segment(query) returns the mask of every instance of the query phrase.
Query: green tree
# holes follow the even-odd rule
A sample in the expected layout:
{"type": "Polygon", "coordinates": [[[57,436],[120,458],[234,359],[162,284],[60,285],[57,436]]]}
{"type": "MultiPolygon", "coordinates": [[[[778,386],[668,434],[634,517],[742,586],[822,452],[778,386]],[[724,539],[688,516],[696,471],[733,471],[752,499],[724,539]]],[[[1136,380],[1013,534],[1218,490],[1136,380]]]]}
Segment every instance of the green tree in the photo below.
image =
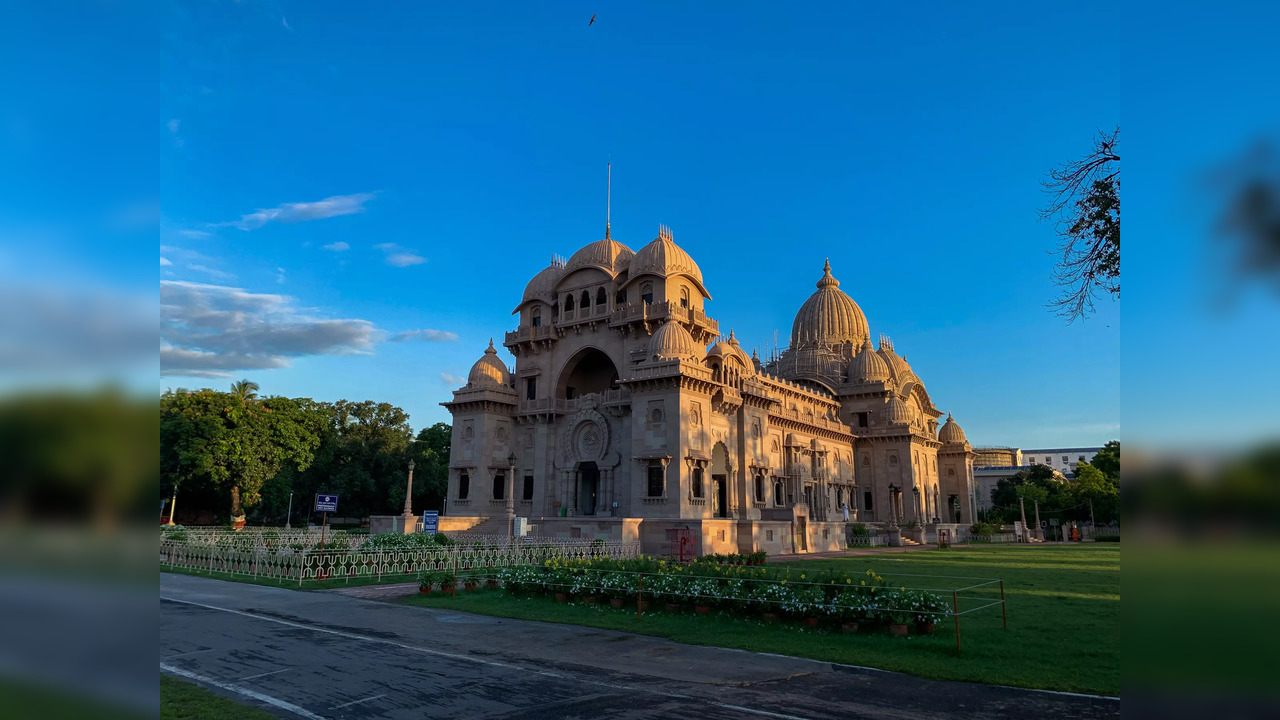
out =
{"type": "Polygon", "coordinates": [[[1107,524],[1118,520],[1119,506],[1119,492],[1118,479],[1109,476],[1093,465],[1081,462],[1077,465],[1074,482],[1072,483],[1073,497],[1077,504],[1082,505],[1092,504],[1093,516],[1098,523],[1107,524]]]}
{"type": "Polygon", "coordinates": [[[207,390],[168,392],[161,397],[161,469],[170,487],[199,481],[229,496],[232,519],[242,517],[246,508],[259,502],[261,487],[287,463],[301,471],[310,464],[319,441],[317,422],[294,401],[282,396],[248,403],[246,395],[207,390]]]}
{"type": "Polygon", "coordinates": [[[231,387],[231,394],[236,398],[242,402],[249,402],[257,399],[257,393],[260,388],[258,383],[245,379],[233,383],[231,387]]]}
{"type": "MultiPolygon", "coordinates": [[[[441,509],[447,490],[451,435],[452,430],[449,424],[441,422],[420,431],[410,449],[410,455],[415,460],[414,503],[415,511],[441,509]]],[[[403,492],[400,491],[397,499],[403,504],[403,492]]]]}
{"type": "Polygon", "coordinates": [[[1090,464],[1109,478],[1118,481],[1120,474],[1120,440],[1111,440],[1091,460],[1090,464]]]}
{"type": "Polygon", "coordinates": [[[1089,316],[1095,309],[1095,300],[1100,297],[1118,298],[1120,293],[1120,186],[1118,144],[1119,128],[1109,133],[1097,133],[1092,152],[1083,159],[1072,161],[1052,170],[1042,186],[1051,197],[1050,203],[1039,211],[1040,218],[1055,220],[1060,241],[1056,250],[1060,257],[1054,269],[1053,280],[1064,291],[1051,305],[1059,315],[1071,321],[1089,316]]]}

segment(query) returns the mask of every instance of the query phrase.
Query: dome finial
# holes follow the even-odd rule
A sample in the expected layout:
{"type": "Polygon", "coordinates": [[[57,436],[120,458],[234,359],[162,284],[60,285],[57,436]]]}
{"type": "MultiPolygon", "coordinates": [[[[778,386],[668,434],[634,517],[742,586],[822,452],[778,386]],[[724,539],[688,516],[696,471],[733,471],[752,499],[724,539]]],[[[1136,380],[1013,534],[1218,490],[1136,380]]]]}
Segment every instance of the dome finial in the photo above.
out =
{"type": "Polygon", "coordinates": [[[496,350],[491,336],[487,349],[485,351],[485,355],[496,355],[496,350]]]}
{"type": "Polygon", "coordinates": [[[740,344],[737,342],[733,329],[731,331],[728,341],[730,344],[736,347],[740,344]]]}
{"type": "Polygon", "coordinates": [[[832,276],[829,258],[824,263],[824,273],[822,278],[817,282],[816,287],[820,289],[833,288],[838,288],[841,283],[832,276]]]}

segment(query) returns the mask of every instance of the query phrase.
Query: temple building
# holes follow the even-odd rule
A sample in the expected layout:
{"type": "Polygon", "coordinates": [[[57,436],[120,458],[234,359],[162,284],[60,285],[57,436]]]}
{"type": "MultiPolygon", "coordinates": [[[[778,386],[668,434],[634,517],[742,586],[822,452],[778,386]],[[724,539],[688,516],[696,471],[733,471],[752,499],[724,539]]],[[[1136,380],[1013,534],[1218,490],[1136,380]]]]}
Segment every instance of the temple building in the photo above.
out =
{"type": "Polygon", "coordinates": [[[921,540],[939,526],[974,522],[973,450],[956,421],[936,408],[922,381],[884,335],[873,348],[867,319],[826,264],[812,294],[795,315],[789,347],[764,359],[743,350],[733,331],[726,336],[706,311],[711,298],[698,265],[663,226],[654,240],[635,252],[608,236],[580,249],[566,261],[556,260],[531,278],[513,312],[519,324],[502,342],[517,360],[513,371],[500,360],[492,341],[446,406],[454,417],[448,493],[442,529],[505,533],[512,515],[526,518],[533,535],[638,540],[647,553],[766,551],[774,554],[845,548],[847,521],[903,528],[903,535],[921,540]]]}

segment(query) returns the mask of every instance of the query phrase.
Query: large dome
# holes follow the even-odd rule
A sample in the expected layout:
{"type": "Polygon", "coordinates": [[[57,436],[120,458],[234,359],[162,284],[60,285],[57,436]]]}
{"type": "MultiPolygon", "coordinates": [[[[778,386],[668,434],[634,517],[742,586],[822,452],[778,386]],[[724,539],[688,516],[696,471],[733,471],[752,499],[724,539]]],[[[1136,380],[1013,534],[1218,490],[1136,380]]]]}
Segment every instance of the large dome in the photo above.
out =
{"type": "Polygon", "coordinates": [[[700,269],[689,254],[674,243],[670,230],[661,226],[659,236],[636,253],[630,264],[629,280],[646,274],[664,278],[676,275],[684,275],[693,280],[706,299],[710,298],[703,285],[703,279],[700,269]]]}
{"type": "Polygon", "coordinates": [[[564,275],[579,269],[593,267],[603,269],[614,277],[629,266],[635,254],[630,248],[606,236],[607,238],[588,244],[573,254],[565,265],[564,275]]]}
{"type": "Polygon", "coordinates": [[[677,322],[668,321],[656,329],[650,339],[648,353],[650,360],[662,360],[691,359],[698,362],[705,353],[704,349],[695,341],[687,330],[677,322]]]}
{"type": "Polygon", "coordinates": [[[839,281],[832,276],[829,261],[824,265],[824,275],[817,283],[818,290],[806,300],[795,316],[790,344],[794,348],[810,344],[835,345],[847,342],[859,345],[869,334],[867,321],[859,306],[845,293],[839,290],[839,281]]]}
{"type": "Polygon", "coordinates": [[[510,374],[504,363],[497,356],[497,352],[491,339],[488,347],[481,358],[474,364],[469,373],[468,380],[468,385],[490,385],[494,384],[506,386],[509,382],[510,374]]]}
{"type": "Polygon", "coordinates": [[[888,401],[885,410],[885,419],[887,423],[894,424],[911,424],[914,419],[914,413],[910,405],[898,396],[896,392],[890,392],[888,401]]]}

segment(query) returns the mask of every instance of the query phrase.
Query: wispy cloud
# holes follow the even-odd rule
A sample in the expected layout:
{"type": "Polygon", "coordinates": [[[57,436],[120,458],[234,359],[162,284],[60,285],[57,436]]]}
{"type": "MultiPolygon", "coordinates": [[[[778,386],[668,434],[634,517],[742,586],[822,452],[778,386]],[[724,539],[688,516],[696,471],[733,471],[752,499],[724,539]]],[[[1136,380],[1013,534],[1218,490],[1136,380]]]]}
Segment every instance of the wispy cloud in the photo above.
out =
{"type": "Polygon", "coordinates": [[[186,269],[196,272],[202,273],[214,278],[222,280],[228,280],[236,278],[234,274],[201,264],[187,264],[186,269]]]}
{"type": "Polygon", "coordinates": [[[427,262],[426,258],[413,251],[403,248],[395,243],[382,243],[375,246],[378,249],[383,251],[385,262],[390,265],[397,267],[405,267],[422,264],[427,262]]]}
{"type": "Polygon", "coordinates": [[[238,220],[214,224],[213,227],[233,227],[245,231],[254,230],[272,222],[295,223],[360,213],[364,211],[364,205],[374,198],[374,193],[360,193],[350,195],[334,196],[312,202],[286,203],[273,208],[260,209],[244,215],[238,220]]]}
{"type": "Polygon", "coordinates": [[[206,231],[191,229],[185,229],[178,231],[178,234],[184,238],[197,240],[206,239],[212,236],[212,233],[206,231]]]}
{"type": "Polygon", "coordinates": [[[441,372],[439,376],[442,382],[452,386],[458,386],[465,385],[468,380],[464,377],[446,372],[441,372]]]}
{"type": "Polygon", "coordinates": [[[162,267],[172,266],[172,262],[166,258],[160,256],[159,261],[159,265],[162,267]]]}
{"type": "Polygon", "coordinates": [[[339,241],[330,244],[324,245],[323,248],[330,251],[337,252],[343,252],[350,249],[350,246],[347,242],[339,241]]]}
{"type": "Polygon", "coordinates": [[[287,295],[249,292],[241,288],[180,281],[160,281],[161,344],[160,361],[161,375],[187,375],[201,377],[227,377],[235,371],[287,367],[294,358],[319,355],[367,354],[382,335],[371,322],[359,319],[324,319],[298,307],[296,299],[287,295]]]}
{"type": "Polygon", "coordinates": [[[403,342],[417,340],[436,342],[456,341],[460,338],[455,332],[432,329],[419,329],[397,333],[389,339],[394,342],[403,342]]]}
{"type": "Polygon", "coordinates": [[[179,130],[181,122],[180,119],[175,118],[169,120],[167,124],[168,129],[170,133],[174,133],[176,134],[179,130]]]}

